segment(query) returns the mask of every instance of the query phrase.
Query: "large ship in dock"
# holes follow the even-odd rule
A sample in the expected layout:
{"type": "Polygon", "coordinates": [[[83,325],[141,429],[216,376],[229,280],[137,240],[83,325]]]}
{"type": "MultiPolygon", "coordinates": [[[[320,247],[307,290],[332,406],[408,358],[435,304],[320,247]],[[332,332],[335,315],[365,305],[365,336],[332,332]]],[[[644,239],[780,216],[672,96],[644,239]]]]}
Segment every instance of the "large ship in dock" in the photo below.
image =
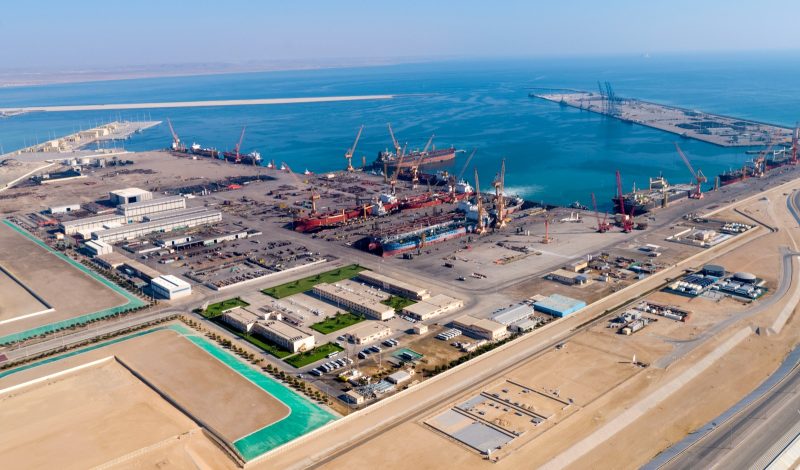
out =
{"type": "Polygon", "coordinates": [[[640,215],[651,211],[660,207],[665,207],[672,202],[688,198],[694,189],[694,185],[686,184],[670,185],[662,175],[658,177],[649,179],[649,187],[645,190],[637,190],[634,188],[632,192],[623,195],[622,199],[618,196],[613,197],[614,210],[618,213],[623,212],[627,214],[640,215]]]}
{"type": "Polygon", "coordinates": [[[189,149],[190,153],[194,155],[201,156],[209,158],[221,158],[221,153],[219,150],[211,148],[204,148],[199,144],[193,143],[189,149]]]}
{"type": "Polygon", "coordinates": [[[260,165],[262,158],[259,152],[255,151],[245,154],[240,154],[237,152],[231,151],[227,151],[222,154],[225,160],[231,162],[235,163],[239,163],[251,165],[260,165]]]}
{"type": "Polygon", "coordinates": [[[455,159],[457,150],[453,147],[442,149],[436,149],[428,151],[413,151],[407,154],[403,155],[402,160],[397,157],[396,153],[389,151],[380,151],[372,167],[382,169],[386,167],[391,170],[398,168],[406,168],[419,167],[432,164],[448,162],[455,159]]]}
{"type": "Polygon", "coordinates": [[[448,214],[421,218],[403,227],[399,227],[388,234],[374,237],[369,244],[369,249],[384,257],[393,256],[466,235],[467,231],[466,219],[462,215],[448,214]]]}

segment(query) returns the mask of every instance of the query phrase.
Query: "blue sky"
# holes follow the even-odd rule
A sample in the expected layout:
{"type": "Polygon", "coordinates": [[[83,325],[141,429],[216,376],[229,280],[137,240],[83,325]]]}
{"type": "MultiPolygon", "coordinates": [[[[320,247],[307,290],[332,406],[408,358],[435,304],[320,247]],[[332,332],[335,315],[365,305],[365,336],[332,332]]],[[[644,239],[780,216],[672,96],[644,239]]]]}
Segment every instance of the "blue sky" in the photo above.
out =
{"type": "Polygon", "coordinates": [[[396,0],[392,1],[320,0],[293,1],[199,0],[69,1],[5,0],[0,11],[0,62],[6,68],[106,66],[249,61],[308,61],[347,58],[394,58],[630,54],[696,51],[736,51],[800,49],[797,20],[800,16],[800,2],[793,0],[686,0],[654,1],[642,0],[482,1],[472,0],[450,1],[396,0]]]}

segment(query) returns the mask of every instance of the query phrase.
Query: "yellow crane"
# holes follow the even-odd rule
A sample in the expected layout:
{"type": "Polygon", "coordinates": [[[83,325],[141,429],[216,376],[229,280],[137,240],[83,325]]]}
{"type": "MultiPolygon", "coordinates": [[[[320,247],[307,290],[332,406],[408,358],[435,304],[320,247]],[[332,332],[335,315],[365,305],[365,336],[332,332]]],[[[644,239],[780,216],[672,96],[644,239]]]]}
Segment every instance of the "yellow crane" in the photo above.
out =
{"type": "Polygon", "coordinates": [[[504,179],[505,171],[505,159],[502,159],[500,172],[495,179],[493,183],[495,190],[495,203],[497,211],[497,220],[494,227],[501,228],[506,226],[505,215],[504,179]]]}
{"type": "Polygon", "coordinates": [[[345,155],[347,162],[347,166],[346,171],[351,172],[356,171],[352,165],[352,159],[359,141],[359,140],[364,128],[364,125],[361,125],[359,129],[353,144],[351,148],[349,148],[345,155]]]}

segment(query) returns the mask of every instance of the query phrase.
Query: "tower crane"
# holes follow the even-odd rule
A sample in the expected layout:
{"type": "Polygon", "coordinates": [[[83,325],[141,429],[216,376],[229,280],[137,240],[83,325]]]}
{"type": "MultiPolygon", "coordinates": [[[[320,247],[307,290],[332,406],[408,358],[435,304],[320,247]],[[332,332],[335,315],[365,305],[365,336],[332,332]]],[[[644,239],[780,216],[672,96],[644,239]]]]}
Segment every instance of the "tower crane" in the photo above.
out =
{"type": "Polygon", "coordinates": [[[477,168],[474,169],[475,181],[475,189],[477,212],[477,222],[475,231],[478,235],[485,233],[486,229],[483,222],[483,206],[480,192],[479,188],[480,188],[477,168]]]}
{"type": "Polygon", "coordinates": [[[186,146],[182,144],[179,137],[174,130],[173,126],[169,118],[167,118],[168,125],[173,141],[171,147],[173,151],[182,152],[186,152],[186,146]]]}
{"type": "Polygon", "coordinates": [[[696,188],[694,192],[689,197],[696,199],[702,199],[703,197],[702,188],[701,184],[707,182],[707,179],[700,169],[695,171],[686,155],[684,153],[677,142],[675,142],[674,145],[680,156],[692,175],[696,188]]]}
{"type": "MultiPolygon", "coordinates": [[[[320,199],[320,195],[314,190],[313,185],[309,185],[310,198],[311,206],[311,215],[315,215],[317,213],[316,206],[316,201],[320,199]]],[[[291,169],[288,164],[282,161],[282,166],[292,177],[298,185],[302,187],[303,183],[300,179],[291,169]]]]}
{"type": "Polygon", "coordinates": [[[497,220],[495,225],[497,228],[501,228],[505,227],[505,212],[504,189],[505,163],[504,157],[501,164],[501,168],[499,173],[493,182],[493,185],[495,189],[495,203],[497,211],[497,220]]]}
{"type": "Polygon", "coordinates": [[[351,148],[348,149],[345,155],[345,159],[347,160],[347,166],[346,171],[351,172],[356,171],[352,165],[352,159],[359,141],[359,140],[364,128],[364,125],[361,125],[359,129],[353,144],[351,148]]]}

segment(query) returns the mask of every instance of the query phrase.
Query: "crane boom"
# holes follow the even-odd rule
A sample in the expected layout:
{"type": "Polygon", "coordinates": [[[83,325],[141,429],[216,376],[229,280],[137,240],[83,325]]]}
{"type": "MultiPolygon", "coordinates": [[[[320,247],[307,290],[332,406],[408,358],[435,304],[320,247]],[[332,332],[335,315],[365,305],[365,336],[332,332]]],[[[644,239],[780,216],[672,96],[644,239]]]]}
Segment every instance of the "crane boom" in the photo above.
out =
{"type": "Polygon", "coordinates": [[[464,173],[472,159],[476,153],[478,149],[474,149],[468,157],[464,165],[460,171],[457,178],[456,179],[456,183],[462,179],[464,173]]]}
{"type": "Polygon", "coordinates": [[[423,154],[427,153],[432,143],[435,136],[433,133],[427,142],[422,152],[423,154]]]}
{"type": "Polygon", "coordinates": [[[180,146],[180,140],[174,129],[170,119],[168,118],[167,117],[168,126],[173,139],[173,144],[172,146],[173,150],[178,150],[180,146]]]}
{"type": "Polygon", "coordinates": [[[235,148],[236,159],[238,163],[238,161],[240,157],[240,151],[243,140],[244,134],[245,136],[245,131],[246,127],[244,125],[243,127],[240,136],[239,140],[236,145],[235,148]]]}
{"type": "Polygon", "coordinates": [[[359,140],[364,128],[364,125],[361,125],[358,131],[357,135],[351,148],[349,148],[344,157],[347,159],[347,168],[346,170],[350,172],[355,171],[352,165],[352,158],[354,154],[358,144],[359,140]]]}
{"type": "Polygon", "coordinates": [[[693,179],[698,182],[698,173],[695,171],[687,157],[682,150],[677,142],[675,142],[674,145],[680,156],[692,175],[693,179]]]}
{"type": "Polygon", "coordinates": [[[388,123],[388,128],[392,141],[395,150],[395,154],[399,159],[400,147],[399,143],[397,140],[394,133],[392,128],[391,123],[388,123]]]}

